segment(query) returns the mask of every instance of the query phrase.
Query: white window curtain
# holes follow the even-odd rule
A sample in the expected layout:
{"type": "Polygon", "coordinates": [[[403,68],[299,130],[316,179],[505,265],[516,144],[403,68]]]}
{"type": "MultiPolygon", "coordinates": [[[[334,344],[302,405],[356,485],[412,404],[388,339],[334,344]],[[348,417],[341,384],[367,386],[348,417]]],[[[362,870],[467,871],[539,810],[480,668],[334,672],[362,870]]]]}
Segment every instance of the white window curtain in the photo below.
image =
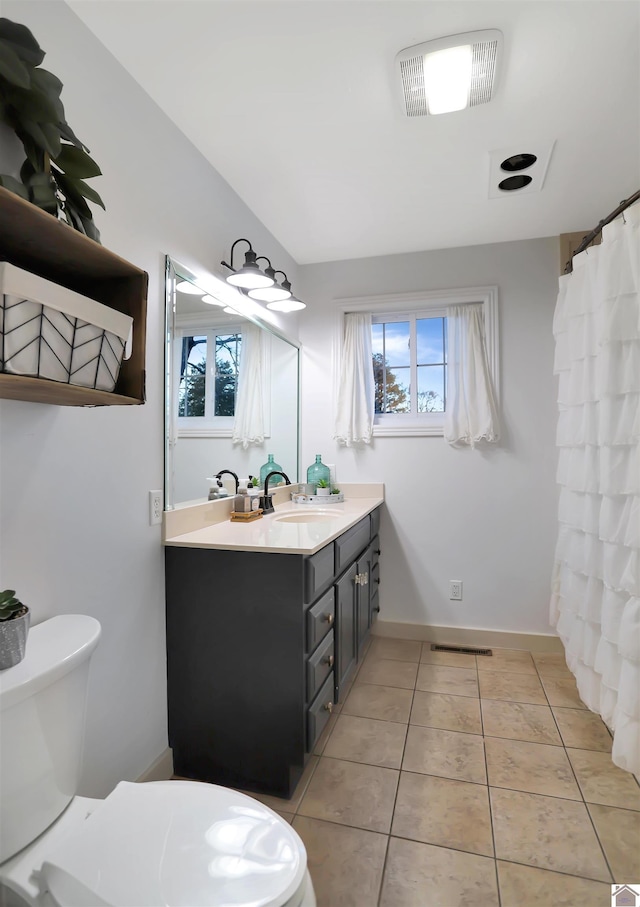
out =
{"type": "Polygon", "coordinates": [[[613,763],[635,774],[640,774],[640,307],[639,299],[640,245],[640,205],[635,205],[603,229],[603,243],[574,257],[574,273],[561,277],[554,321],[555,371],[559,376],[557,444],[559,448],[558,481],[560,488],[558,535],[552,584],[551,620],[563,642],[569,669],[575,674],[581,699],[591,710],[600,714],[613,733],[613,763]]]}
{"type": "Polygon", "coordinates": [[[234,424],[232,438],[232,444],[241,444],[243,449],[247,449],[251,444],[260,444],[264,441],[265,433],[264,402],[264,378],[265,338],[266,332],[252,324],[248,324],[242,328],[242,345],[238,381],[234,424]]]}
{"type": "Polygon", "coordinates": [[[447,310],[447,396],[444,429],[445,440],[452,444],[467,444],[473,448],[479,441],[497,442],[499,438],[497,410],[487,358],[484,329],[484,316],[482,304],[451,305],[447,310]]]}
{"type": "Polygon", "coordinates": [[[373,431],[374,407],[374,383],[372,361],[371,314],[348,313],[344,319],[344,334],[338,395],[334,439],[348,446],[361,443],[367,444],[371,442],[373,431]]]}

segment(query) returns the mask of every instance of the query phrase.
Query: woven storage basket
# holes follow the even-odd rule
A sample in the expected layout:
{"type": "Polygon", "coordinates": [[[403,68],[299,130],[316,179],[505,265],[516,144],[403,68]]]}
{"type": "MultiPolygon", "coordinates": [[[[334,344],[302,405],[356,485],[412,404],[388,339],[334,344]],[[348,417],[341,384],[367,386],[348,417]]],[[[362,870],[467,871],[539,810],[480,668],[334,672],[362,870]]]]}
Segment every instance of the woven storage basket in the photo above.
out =
{"type": "Polygon", "coordinates": [[[110,392],[114,390],[133,323],[132,318],[80,294],[5,262],[0,262],[0,371],[11,374],[36,377],[110,392]]]}

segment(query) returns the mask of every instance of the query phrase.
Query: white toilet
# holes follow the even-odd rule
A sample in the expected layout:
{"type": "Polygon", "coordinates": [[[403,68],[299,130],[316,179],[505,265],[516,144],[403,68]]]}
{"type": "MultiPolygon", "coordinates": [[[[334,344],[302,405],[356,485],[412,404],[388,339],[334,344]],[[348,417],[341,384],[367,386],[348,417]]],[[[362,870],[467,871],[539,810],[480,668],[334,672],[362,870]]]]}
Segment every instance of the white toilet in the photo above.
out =
{"type": "Polygon", "coordinates": [[[105,800],[75,797],[80,770],[89,659],[100,637],[99,621],[84,615],[62,615],[31,628],[25,660],[0,674],[0,906],[10,907],[232,907],[316,907],[303,841],[286,821],[254,798],[215,785],[186,781],[120,783],[105,800]]]}

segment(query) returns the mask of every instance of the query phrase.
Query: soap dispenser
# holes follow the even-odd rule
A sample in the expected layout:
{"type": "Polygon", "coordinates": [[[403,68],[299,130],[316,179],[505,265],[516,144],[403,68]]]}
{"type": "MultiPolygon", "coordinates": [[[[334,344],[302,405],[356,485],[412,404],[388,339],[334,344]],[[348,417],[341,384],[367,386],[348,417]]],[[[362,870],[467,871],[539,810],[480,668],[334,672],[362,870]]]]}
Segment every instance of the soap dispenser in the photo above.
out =
{"type": "Polygon", "coordinates": [[[330,481],[330,471],[329,467],[323,464],[321,460],[321,454],[316,454],[315,463],[310,466],[307,470],[307,483],[317,485],[321,480],[325,480],[329,485],[330,481]]]}

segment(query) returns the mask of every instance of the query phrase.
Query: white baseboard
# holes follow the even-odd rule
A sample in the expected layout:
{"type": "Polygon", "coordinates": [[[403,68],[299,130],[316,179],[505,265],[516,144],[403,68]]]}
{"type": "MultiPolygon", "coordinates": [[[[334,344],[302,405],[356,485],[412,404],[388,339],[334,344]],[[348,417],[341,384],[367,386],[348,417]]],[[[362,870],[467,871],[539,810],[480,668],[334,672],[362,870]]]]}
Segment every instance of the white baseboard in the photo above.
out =
{"type": "Polygon", "coordinates": [[[372,633],[376,636],[418,640],[450,645],[520,649],[538,653],[560,653],[564,651],[560,638],[552,634],[519,633],[508,631],[424,625],[400,622],[386,621],[379,618],[372,627],[372,633]]]}
{"type": "Polygon", "coordinates": [[[171,749],[167,748],[137,780],[139,783],[164,780],[171,780],[173,773],[173,758],[171,749]]]}

